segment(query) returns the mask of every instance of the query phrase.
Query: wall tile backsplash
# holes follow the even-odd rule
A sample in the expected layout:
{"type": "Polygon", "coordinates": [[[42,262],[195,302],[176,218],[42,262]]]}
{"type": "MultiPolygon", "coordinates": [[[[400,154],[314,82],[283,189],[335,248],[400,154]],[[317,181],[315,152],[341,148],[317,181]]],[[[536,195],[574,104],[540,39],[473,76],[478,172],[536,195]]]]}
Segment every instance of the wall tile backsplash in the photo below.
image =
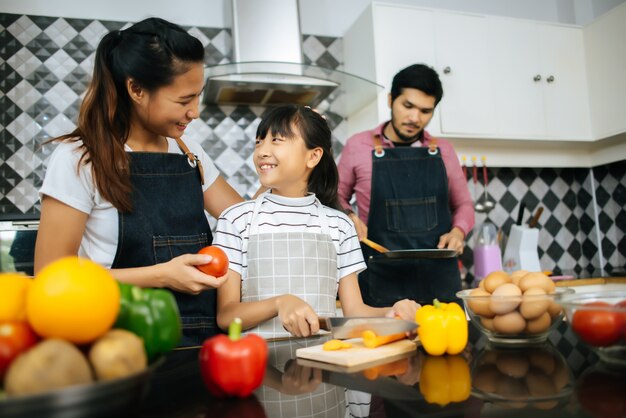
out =
{"type": "MultiPolygon", "coordinates": [[[[100,39],[107,31],[126,27],[130,23],[109,21],[8,14],[0,13],[0,215],[37,213],[39,209],[38,194],[45,168],[45,162],[54,146],[41,144],[46,140],[70,131],[74,128],[82,95],[90,79],[95,50],[100,39]]],[[[545,209],[540,219],[539,255],[542,269],[583,277],[599,274],[602,268],[607,273],[626,270],[626,242],[623,237],[626,223],[626,160],[592,169],[572,168],[512,168],[490,168],[488,192],[496,201],[496,207],[489,215],[477,214],[477,226],[487,219],[502,229],[505,237],[517,218],[520,202],[524,201],[527,207],[524,222],[542,205],[545,209]]],[[[254,134],[265,108],[250,106],[203,106],[199,119],[190,124],[185,137],[200,142],[230,184],[242,195],[252,195],[258,187],[257,176],[251,160],[254,134]]],[[[342,70],[342,38],[303,35],[302,43],[305,63],[342,70]]],[[[187,30],[201,40],[205,48],[207,65],[230,63],[232,42],[230,29],[191,27],[187,30]]],[[[340,116],[327,112],[326,116],[332,129],[335,155],[339,156],[346,138],[345,122],[340,116]]],[[[473,234],[471,234],[462,261],[468,282],[472,279],[473,234]]],[[[468,178],[469,190],[479,197],[484,190],[480,182],[476,188],[468,178]]],[[[318,106],[323,110],[328,108],[328,102],[318,106]]]]}

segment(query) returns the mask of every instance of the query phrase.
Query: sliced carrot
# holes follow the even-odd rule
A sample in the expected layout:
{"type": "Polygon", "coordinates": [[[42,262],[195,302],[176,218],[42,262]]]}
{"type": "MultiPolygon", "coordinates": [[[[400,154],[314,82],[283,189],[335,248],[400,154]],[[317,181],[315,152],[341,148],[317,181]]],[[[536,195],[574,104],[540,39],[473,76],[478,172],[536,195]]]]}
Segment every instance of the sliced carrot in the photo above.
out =
{"type": "Polygon", "coordinates": [[[326,351],[331,351],[349,348],[353,347],[352,346],[351,344],[341,340],[335,339],[327,341],[323,344],[322,349],[326,351]]]}
{"type": "Polygon", "coordinates": [[[363,342],[365,346],[369,348],[374,348],[386,344],[399,340],[406,338],[406,333],[400,333],[383,336],[377,336],[372,330],[367,330],[362,333],[363,342]]]}

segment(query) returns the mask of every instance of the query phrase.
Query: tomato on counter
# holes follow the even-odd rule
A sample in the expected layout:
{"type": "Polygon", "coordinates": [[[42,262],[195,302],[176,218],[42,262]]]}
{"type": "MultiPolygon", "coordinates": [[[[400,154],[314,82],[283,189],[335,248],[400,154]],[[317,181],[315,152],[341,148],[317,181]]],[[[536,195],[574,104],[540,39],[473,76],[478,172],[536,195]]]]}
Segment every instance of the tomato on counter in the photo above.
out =
{"type": "Polygon", "coordinates": [[[207,246],[198,251],[198,254],[203,254],[211,256],[212,260],[208,263],[203,265],[195,266],[204,273],[216,277],[221,277],[225,275],[228,271],[229,261],[227,256],[224,251],[217,247],[213,246],[207,246]]]}
{"type": "Polygon", "coordinates": [[[623,334],[624,326],[624,321],[623,314],[600,309],[596,310],[588,309],[588,307],[610,307],[611,305],[605,302],[597,301],[585,304],[586,309],[580,309],[575,312],[572,319],[572,327],[582,340],[591,345],[600,347],[609,346],[619,341],[623,334]]]}
{"type": "Polygon", "coordinates": [[[35,344],[39,339],[27,322],[10,320],[0,322],[0,381],[3,379],[4,375],[12,361],[20,354],[35,344]]]}
{"type": "MultiPolygon", "coordinates": [[[[625,312],[621,314],[623,315],[622,316],[624,324],[624,330],[622,338],[623,337],[626,341],[626,312],[625,312]]],[[[626,300],[624,300],[620,302],[615,305],[619,307],[621,308],[625,308],[626,310],[626,300]]]]}
{"type": "Polygon", "coordinates": [[[578,400],[584,410],[593,414],[593,416],[604,418],[620,418],[626,416],[626,398],[624,395],[626,392],[626,376],[618,370],[616,371],[608,369],[606,365],[600,364],[586,371],[577,383],[576,392],[578,400]]]}

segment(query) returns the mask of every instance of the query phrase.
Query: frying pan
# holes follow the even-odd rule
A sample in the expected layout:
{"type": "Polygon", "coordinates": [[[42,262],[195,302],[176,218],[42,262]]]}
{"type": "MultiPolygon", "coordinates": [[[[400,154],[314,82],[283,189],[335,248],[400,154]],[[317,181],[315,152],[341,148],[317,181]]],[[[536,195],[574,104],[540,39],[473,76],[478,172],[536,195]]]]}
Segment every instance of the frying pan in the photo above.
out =
{"type": "Polygon", "coordinates": [[[362,242],[380,253],[371,257],[378,259],[429,259],[452,258],[459,254],[456,250],[448,249],[417,249],[395,250],[390,250],[366,238],[363,238],[362,242]]]}

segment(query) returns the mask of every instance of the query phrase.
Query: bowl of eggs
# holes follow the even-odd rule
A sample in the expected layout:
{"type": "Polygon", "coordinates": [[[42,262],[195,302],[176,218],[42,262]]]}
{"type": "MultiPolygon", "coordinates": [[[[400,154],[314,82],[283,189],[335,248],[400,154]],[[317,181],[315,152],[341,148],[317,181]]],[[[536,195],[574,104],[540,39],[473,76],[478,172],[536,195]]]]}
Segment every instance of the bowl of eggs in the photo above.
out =
{"type": "Polygon", "coordinates": [[[462,299],[471,322],[494,344],[535,344],[545,342],[552,328],[557,326],[564,318],[563,309],[560,302],[564,295],[575,293],[571,288],[556,288],[554,283],[549,277],[542,273],[519,270],[510,274],[503,271],[494,271],[480,281],[477,288],[464,290],[457,293],[457,297],[462,299]]]}
{"type": "Polygon", "coordinates": [[[626,363],[626,291],[610,291],[603,291],[579,293],[567,295],[562,302],[567,318],[575,334],[583,341],[605,362],[624,367],[626,363]]]}

